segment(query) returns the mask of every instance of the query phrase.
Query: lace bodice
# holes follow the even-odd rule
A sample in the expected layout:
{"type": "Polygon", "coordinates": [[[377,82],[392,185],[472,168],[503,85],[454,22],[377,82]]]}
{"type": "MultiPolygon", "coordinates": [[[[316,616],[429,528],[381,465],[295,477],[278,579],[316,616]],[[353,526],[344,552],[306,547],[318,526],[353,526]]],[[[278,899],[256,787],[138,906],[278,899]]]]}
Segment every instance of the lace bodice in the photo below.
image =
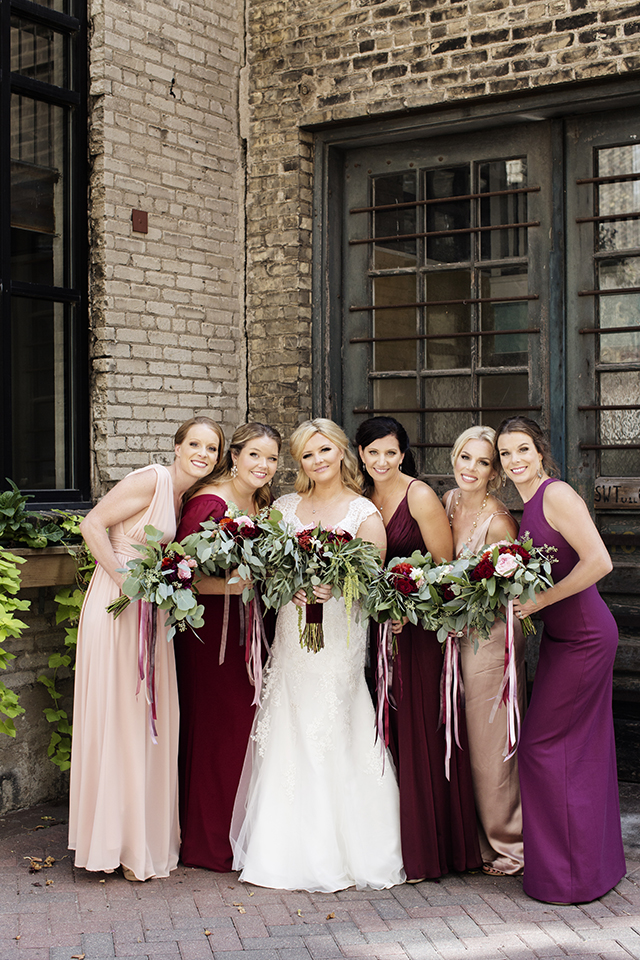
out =
{"type": "MultiPolygon", "coordinates": [[[[334,526],[341,529],[355,537],[360,526],[368,517],[378,512],[374,504],[369,500],[363,497],[357,497],[350,502],[345,517],[334,526]]],[[[291,524],[296,532],[306,529],[312,529],[318,524],[314,522],[304,525],[295,512],[302,498],[298,493],[290,493],[282,496],[276,500],[273,506],[282,513],[284,521],[291,524]]]]}

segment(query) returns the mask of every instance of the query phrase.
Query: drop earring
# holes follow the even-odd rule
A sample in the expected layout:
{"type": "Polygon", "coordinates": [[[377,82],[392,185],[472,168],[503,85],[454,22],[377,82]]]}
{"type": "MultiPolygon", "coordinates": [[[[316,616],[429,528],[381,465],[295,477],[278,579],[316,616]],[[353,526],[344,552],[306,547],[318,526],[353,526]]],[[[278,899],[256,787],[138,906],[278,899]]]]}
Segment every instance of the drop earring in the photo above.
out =
{"type": "Polygon", "coordinates": [[[507,481],[506,473],[503,471],[501,474],[501,486],[504,487],[506,486],[506,479],[507,481]]]}
{"type": "Polygon", "coordinates": [[[237,469],[237,465],[234,463],[231,470],[231,474],[232,478],[236,478],[237,476],[238,471],[237,469]]]}

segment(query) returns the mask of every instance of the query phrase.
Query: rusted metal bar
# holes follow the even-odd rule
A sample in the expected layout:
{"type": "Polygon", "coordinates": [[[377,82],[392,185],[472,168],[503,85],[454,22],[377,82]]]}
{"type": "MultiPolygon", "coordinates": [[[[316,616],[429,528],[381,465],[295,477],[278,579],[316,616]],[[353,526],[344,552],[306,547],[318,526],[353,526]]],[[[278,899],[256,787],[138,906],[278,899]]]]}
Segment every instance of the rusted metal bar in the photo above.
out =
{"type": "Polygon", "coordinates": [[[613,288],[606,288],[594,290],[578,291],[578,296],[602,296],[623,294],[630,293],[640,293],[640,287],[613,288]]]}
{"type": "Polygon", "coordinates": [[[640,328],[639,324],[634,326],[605,327],[595,328],[583,328],[578,331],[581,334],[586,334],[601,335],[611,333],[616,333],[633,332],[640,333],[640,328]]]}
{"type": "Polygon", "coordinates": [[[494,197],[539,192],[541,188],[538,186],[513,189],[501,191],[494,191],[483,193],[477,193],[440,198],[433,198],[411,201],[405,201],[394,204],[388,204],[349,209],[349,213],[352,214],[412,208],[449,202],[477,199],[482,199],[494,197]]]}
{"type": "Polygon", "coordinates": [[[618,214],[576,218],[575,223],[601,222],[602,223],[623,221],[640,219],[640,212],[630,212],[618,214]]]}
{"type": "MultiPolygon", "coordinates": [[[[440,413],[463,412],[508,412],[512,410],[512,407],[491,406],[469,406],[465,407],[442,408],[442,407],[399,408],[392,410],[385,408],[353,408],[352,412],[355,414],[388,414],[393,415],[397,413],[440,413]]],[[[542,409],[541,405],[531,406],[522,406],[518,405],[517,410],[538,411],[542,409]]]]}
{"type": "Polygon", "coordinates": [[[632,173],[628,174],[611,175],[603,177],[584,178],[576,180],[577,185],[623,182],[635,181],[640,180],[640,173],[632,173]]]}
{"type": "Polygon", "coordinates": [[[350,339],[349,344],[358,343],[393,342],[458,338],[478,337],[485,336],[500,336],[514,334],[540,333],[540,328],[519,328],[519,329],[492,331],[472,331],[441,333],[418,334],[398,336],[368,337],[355,337],[350,339]]]}
{"type": "Polygon", "coordinates": [[[349,245],[356,245],[387,242],[423,238],[452,236],[462,234],[480,233],[490,231],[533,227],[541,225],[539,220],[533,221],[462,228],[450,230],[436,231],[430,231],[411,234],[402,234],[379,237],[349,240],[349,245]]]}
{"type": "Polygon", "coordinates": [[[521,295],[523,296],[473,298],[431,301],[408,303],[376,305],[364,305],[350,306],[348,311],[353,312],[377,310],[418,308],[445,305],[462,305],[484,303],[494,303],[513,302],[535,300],[539,300],[539,295],[521,295]]]}

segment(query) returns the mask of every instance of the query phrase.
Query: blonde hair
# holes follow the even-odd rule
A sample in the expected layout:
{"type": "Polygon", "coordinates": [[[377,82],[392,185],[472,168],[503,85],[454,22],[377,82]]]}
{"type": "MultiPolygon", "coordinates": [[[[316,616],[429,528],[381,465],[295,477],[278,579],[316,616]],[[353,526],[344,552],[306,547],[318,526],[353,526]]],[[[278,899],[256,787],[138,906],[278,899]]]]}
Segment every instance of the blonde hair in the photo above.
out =
{"type": "Polygon", "coordinates": [[[487,484],[487,491],[492,492],[498,489],[501,485],[499,461],[495,449],[495,441],[496,435],[494,429],[486,425],[477,425],[469,428],[459,435],[452,448],[451,455],[451,463],[454,466],[466,443],[470,440],[482,440],[487,442],[492,448],[491,458],[491,464],[496,474],[487,484]]]}
{"type": "Polygon", "coordinates": [[[348,438],[342,429],[331,420],[324,418],[317,418],[303,422],[298,426],[291,436],[289,441],[290,451],[293,458],[299,465],[299,469],[294,486],[295,491],[300,494],[306,494],[313,490],[315,483],[304,471],[301,465],[302,456],[307,443],[315,434],[320,433],[341,450],[343,454],[340,470],[343,485],[354,493],[361,494],[363,479],[358,466],[356,458],[350,447],[348,438]]]}

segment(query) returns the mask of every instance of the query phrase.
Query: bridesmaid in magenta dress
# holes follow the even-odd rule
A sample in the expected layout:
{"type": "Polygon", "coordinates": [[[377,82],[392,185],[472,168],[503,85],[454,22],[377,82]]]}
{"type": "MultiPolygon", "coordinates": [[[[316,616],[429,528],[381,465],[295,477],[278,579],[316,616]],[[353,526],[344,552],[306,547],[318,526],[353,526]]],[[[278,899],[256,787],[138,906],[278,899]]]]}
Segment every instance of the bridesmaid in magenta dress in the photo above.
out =
{"type": "MultiPolygon", "coordinates": [[[[244,637],[241,633],[240,598],[245,581],[225,585],[230,595],[228,627],[223,662],[220,663],[225,584],[224,578],[206,577],[197,583],[205,607],[203,628],[198,631],[200,640],[190,631],[183,633],[175,645],[180,711],[179,776],[181,843],[180,858],[185,865],[203,867],[220,872],[231,871],[232,857],[229,835],[232,811],[255,710],[252,704],[254,693],[246,668],[244,637]]],[[[179,540],[198,530],[202,522],[223,517],[231,503],[250,516],[270,502],[269,485],[276,471],[281,441],[278,431],[264,424],[250,423],[236,429],[227,454],[214,474],[201,484],[196,484],[184,509],[177,536],[179,540]]]]}
{"type": "Polygon", "coordinates": [[[611,560],[582,499],[567,483],[549,477],[549,446],[537,423],[525,417],[514,417],[502,422],[496,433],[496,445],[503,471],[514,483],[525,504],[520,530],[529,533],[537,546],[555,546],[557,562],[553,566],[554,587],[537,595],[537,602],[513,603],[516,616],[541,616],[544,628],[530,706],[523,724],[519,753],[525,859],[524,890],[528,895],[545,902],[567,904],[589,902],[609,892],[626,873],[621,831],[612,709],[612,674],[618,639],[616,622],[598,592],[595,583],[612,569],[611,560]]]}
{"type": "MultiPolygon", "coordinates": [[[[463,871],[481,867],[465,717],[460,718],[460,750],[453,744],[449,782],[445,775],[445,729],[439,726],[439,690],[443,654],[435,635],[409,623],[393,625],[397,635],[399,655],[394,666],[392,692],[397,709],[390,710],[391,748],[399,778],[402,851],[405,869],[409,882],[437,878],[451,871],[463,871]]],[[[410,555],[414,550],[429,551],[438,562],[451,559],[453,549],[451,531],[442,505],[429,486],[402,471],[415,472],[406,430],[392,417],[373,417],[359,425],[355,438],[365,479],[364,493],[371,498],[382,514],[387,534],[387,559],[410,555]]]]}

